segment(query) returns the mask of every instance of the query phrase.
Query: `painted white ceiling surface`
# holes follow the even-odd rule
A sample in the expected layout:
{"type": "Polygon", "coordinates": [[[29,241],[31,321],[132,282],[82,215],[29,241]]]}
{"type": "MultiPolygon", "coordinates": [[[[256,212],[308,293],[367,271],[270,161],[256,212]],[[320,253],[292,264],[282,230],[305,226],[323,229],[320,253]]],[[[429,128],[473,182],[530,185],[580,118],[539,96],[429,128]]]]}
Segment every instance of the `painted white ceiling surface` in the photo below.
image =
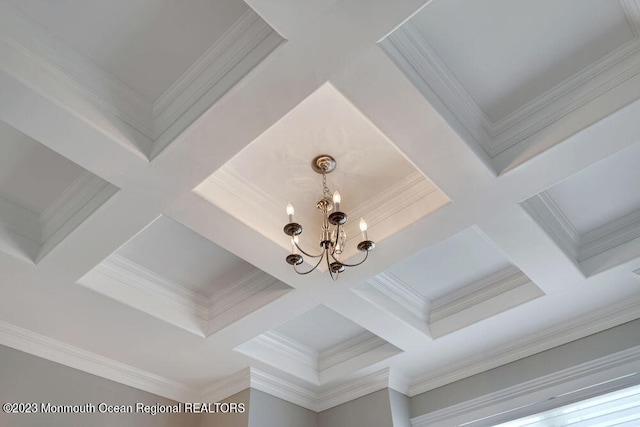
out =
{"type": "Polygon", "coordinates": [[[637,150],[624,150],[601,162],[578,173],[548,190],[549,194],[579,233],[583,234],[636,211],[640,210],[640,169],[637,162],[637,150]]]}
{"type": "Polygon", "coordinates": [[[65,158],[52,151],[4,122],[0,121],[0,183],[0,195],[36,214],[41,214],[82,172],[82,168],[65,158]]]}
{"type": "Polygon", "coordinates": [[[251,265],[177,222],[166,216],[161,216],[155,221],[117,251],[118,255],[122,256],[183,286],[206,297],[225,286],[230,282],[254,269],[251,265]]]}
{"type": "Polygon", "coordinates": [[[404,282],[417,290],[429,300],[434,300],[456,290],[470,283],[509,267],[508,261],[474,228],[469,228],[391,267],[388,271],[404,282]]]}
{"type": "Polygon", "coordinates": [[[325,409],[389,385],[411,396],[640,317],[640,195],[638,191],[640,154],[640,1],[483,1],[432,0],[297,2],[295,7],[267,0],[202,2],[152,1],[0,1],[0,343],[166,397],[188,401],[218,401],[250,385],[313,410],[325,409]],[[341,191],[343,210],[349,215],[346,259],[356,256],[361,215],[369,224],[368,237],[377,243],[366,264],[346,270],[335,283],[322,271],[298,276],[285,261],[291,247],[282,230],[289,201],[304,229],[301,245],[316,250],[320,219],[315,206],[322,189],[320,176],[310,169],[311,159],[324,152],[337,158],[337,169],[326,177],[329,189],[341,191]]]}
{"type": "Polygon", "coordinates": [[[475,2],[434,0],[411,20],[455,76],[492,121],[497,121],[632,39],[634,35],[619,1],[602,2],[597,0],[574,0],[559,2],[548,0],[533,2],[498,0],[475,2]]]}
{"type": "Polygon", "coordinates": [[[78,52],[91,60],[151,102],[157,99],[218,39],[248,10],[243,2],[234,0],[181,2],[173,0],[165,1],[143,0],[123,0],[104,2],[67,0],[59,2],[27,1],[13,2],[28,16],[78,52]]]}
{"type": "Polygon", "coordinates": [[[364,329],[348,319],[321,305],[290,321],[275,328],[275,331],[284,334],[293,339],[319,352],[336,345],[366,331],[364,329]]]}

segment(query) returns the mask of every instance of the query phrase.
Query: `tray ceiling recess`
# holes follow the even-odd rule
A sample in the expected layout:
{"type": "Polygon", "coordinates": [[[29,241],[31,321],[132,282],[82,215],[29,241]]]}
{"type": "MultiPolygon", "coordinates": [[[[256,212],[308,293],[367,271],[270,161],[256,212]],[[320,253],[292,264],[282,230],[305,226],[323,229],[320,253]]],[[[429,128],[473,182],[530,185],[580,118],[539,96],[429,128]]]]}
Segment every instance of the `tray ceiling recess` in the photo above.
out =
{"type": "Polygon", "coordinates": [[[628,104],[640,95],[640,8],[635,0],[608,1],[590,0],[570,0],[559,3],[552,0],[533,2],[491,0],[470,4],[461,0],[445,1],[437,0],[431,2],[381,42],[381,47],[422,93],[444,116],[452,118],[452,123],[472,147],[486,159],[498,173],[506,172],[628,104]]]}
{"type": "MultiPolygon", "coordinates": [[[[359,111],[330,83],[326,83],[308,97],[195,189],[195,193],[237,218],[287,250],[291,249],[290,238],[282,234],[282,226],[287,220],[286,207],[290,202],[296,209],[296,220],[306,228],[299,238],[300,247],[311,253],[316,251],[318,233],[323,225],[315,205],[322,193],[317,174],[310,167],[310,161],[320,154],[329,153],[336,159],[338,166],[327,178],[329,188],[339,188],[343,202],[342,209],[349,213],[350,218],[366,218],[369,237],[379,244],[386,238],[449,202],[449,198],[425,176],[359,111]]],[[[346,249],[342,259],[346,261],[358,252],[356,247],[362,238],[358,221],[351,220],[346,225],[347,238],[346,249]]]]}
{"type": "Polygon", "coordinates": [[[4,122],[0,121],[0,205],[0,250],[37,263],[100,206],[116,192],[117,188],[49,149],[4,122]]]}
{"type": "Polygon", "coordinates": [[[80,280],[80,284],[121,302],[202,337],[208,336],[289,291],[289,287],[166,216],[161,216],[80,280]]]}

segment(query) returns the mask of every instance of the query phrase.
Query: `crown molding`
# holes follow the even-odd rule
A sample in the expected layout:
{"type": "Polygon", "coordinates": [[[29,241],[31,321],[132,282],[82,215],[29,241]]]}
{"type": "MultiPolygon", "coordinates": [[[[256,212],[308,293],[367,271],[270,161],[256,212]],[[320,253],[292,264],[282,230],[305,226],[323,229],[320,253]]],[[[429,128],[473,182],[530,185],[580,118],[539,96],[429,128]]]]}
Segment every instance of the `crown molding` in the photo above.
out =
{"type": "Polygon", "coordinates": [[[459,313],[473,306],[480,304],[509,291],[525,285],[531,282],[527,276],[514,266],[510,266],[506,268],[465,286],[460,289],[445,295],[433,301],[429,317],[429,322],[435,322],[459,313]]]}
{"type": "Polygon", "coordinates": [[[318,370],[319,353],[312,348],[301,343],[296,340],[289,337],[284,334],[274,331],[268,331],[253,339],[254,344],[265,346],[274,351],[278,352],[282,356],[286,358],[293,359],[315,370],[318,370]]]}
{"type": "MultiPolygon", "coordinates": [[[[471,415],[476,411],[495,406],[499,408],[494,412],[504,413],[506,406],[516,409],[539,403],[541,391],[552,390],[556,387],[578,380],[582,380],[592,375],[606,383],[617,376],[610,372],[624,365],[637,365],[640,360],[640,345],[631,348],[565,369],[497,391],[457,404],[416,417],[411,419],[411,427],[417,427],[448,426],[454,423],[453,417],[463,416],[467,414],[471,415]],[[528,400],[527,404],[523,404],[522,398],[528,400]]],[[[594,392],[586,385],[584,389],[571,390],[568,394],[572,395],[572,400],[579,400],[581,394],[585,398],[594,392]]],[[[601,386],[596,379],[591,383],[596,383],[596,387],[601,386]]],[[[546,399],[555,399],[557,395],[552,395],[546,399]]],[[[557,407],[563,403],[557,402],[557,407]]],[[[618,373],[625,376],[624,372],[618,373]]],[[[566,397],[566,393],[561,396],[566,397]]]]}
{"type": "Polygon", "coordinates": [[[545,229],[562,249],[574,259],[577,263],[581,263],[590,258],[594,257],[626,243],[640,237],[640,210],[635,211],[581,235],[577,231],[566,216],[547,192],[543,191],[523,202],[522,205],[532,218],[545,229]]]}
{"type": "Polygon", "coordinates": [[[427,321],[431,302],[421,294],[391,273],[387,272],[383,272],[368,280],[367,283],[372,287],[407,310],[422,321],[427,321]]]}
{"type": "Polygon", "coordinates": [[[540,225],[546,230],[563,251],[575,259],[577,259],[578,248],[580,243],[581,237],[577,231],[546,190],[520,203],[526,212],[540,225]]]}
{"type": "MultiPolygon", "coordinates": [[[[0,2],[0,40],[34,62],[61,83],[69,94],[80,94],[81,99],[97,108],[104,115],[129,129],[126,133],[132,140],[134,150],[147,158],[152,158],[165,148],[173,139],[280,45],[285,40],[254,12],[251,8],[193,64],[156,100],[148,100],[107,71],[53,35],[23,12],[7,2],[0,2]]],[[[46,94],[51,90],[35,79],[28,83],[38,91],[46,94]]],[[[28,74],[15,68],[11,74],[24,80],[28,74]]]]}
{"type": "Polygon", "coordinates": [[[343,363],[374,350],[389,343],[379,337],[367,331],[339,343],[321,352],[318,358],[318,367],[319,373],[329,368],[343,363]]]}
{"type": "Polygon", "coordinates": [[[623,10],[627,19],[627,21],[635,37],[640,37],[640,0],[620,0],[620,3],[623,10]]]}
{"type": "MultiPolygon", "coordinates": [[[[381,47],[427,98],[432,99],[434,94],[467,131],[477,144],[491,157],[495,157],[510,148],[524,141],[529,137],[632,78],[640,73],[640,41],[637,37],[542,94],[516,109],[506,117],[492,122],[412,22],[408,21],[380,43],[381,47]]],[[[627,2],[629,7],[623,7],[630,22],[637,22],[637,2],[627,2]]],[[[624,105],[611,105],[612,112],[624,105]]]]}
{"type": "Polygon", "coordinates": [[[39,218],[41,224],[43,244],[35,262],[40,261],[58,244],[85,220],[117,192],[118,188],[85,170],[58,198],[43,211],[39,218]]]}
{"type": "Polygon", "coordinates": [[[336,386],[329,386],[318,394],[318,408],[317,412],[320,412],[369,394],[389,387],[390,371],[388,367],[379,371],[373,373],[341,384],[336,386]]]}
{"type": "Polygon", "coordinates": [[[577,318],[573,320],[545,330],[515,342],[502,346],[491,351],[456,362],[444,367],[414,378],[409,388],[409,396],[414,396],[456,381],[517,360],[613,327],[640,317],[640,297],[635,297],[577,318]]]}
{"type": "Polygon", "coordinates": [[[261,270],[254,269],[226,286],[206,299],[206,303],[209,312],[208,316],[210,320],[254,296],[262,291],[279,282],[279,281],[261,270]]]}
{"type": "Polygon", "coordinates": [[[251,382],[252,368],[245,368],[239,371],[221,379],[217,380],[212,384],[204,389],[201,394],[201,398],[203,402],[219,402],[242,391],[251,387],[251,382]]]}
{"type": "Polygon", "coordinates": [[[253,10],[249,9],[193,64],[153,103],[154,133],[155,141],[152,157],[161,151],[170,141],[196,118],[213,104],[245,75],[285,40],[253,10]],[[166,138],[165,133],[172,134],[166,138]]]}
{"type": "MultiPolygon", "coordinates": [[[[144,158],[152,146],[152,131],[151,104],[137,93],[90,60],[54,36],[24,13],[8,2],[2,1],[0,5],[0,50],[11,56],[11,60],[2,62],[3,69],[41,95],[61,104],[92,123],[103,122],[102,118],[96,118],[96,113],[103,116],[117,129],[116,133],[126,135],[116,140],[137,155],[144,158]]],[[[115,135],[111,129],[105,129],[108,133],[115,135]]]]}
{"type": "Polygon", "coordinates": [[[320,406],[318,400],[318,394],[312,390],[285,380],[274,375],[269,374],[254,368],[250,368],[250,382],[251,388],[264,392],[294,404],[316,412],[320,411],[320,406]]]}
{"type": "Polygon", "coordinates": [[[580,239],[582,243],[578,249],[578,261],[580,262],[605,252],[639,237],[640,237],[640,209],[612,221],[584,234],[580,239]]]}
{"type": "Polygon", "coordinates": [[[85,350],[16,326],[0,320],[0,344],[67,366],[113,381],[151,393],[179,401],[194,401],[199,397],[198,393],[182,383],[159,376],[85,350]]]}
{"type": "Polygon", "coordinates": [[[38,219],[38,215],[0,195],[0,228],[4,231],[28,240],[39,246],[41,243],[41,234],[40,225],[38,219]]]}

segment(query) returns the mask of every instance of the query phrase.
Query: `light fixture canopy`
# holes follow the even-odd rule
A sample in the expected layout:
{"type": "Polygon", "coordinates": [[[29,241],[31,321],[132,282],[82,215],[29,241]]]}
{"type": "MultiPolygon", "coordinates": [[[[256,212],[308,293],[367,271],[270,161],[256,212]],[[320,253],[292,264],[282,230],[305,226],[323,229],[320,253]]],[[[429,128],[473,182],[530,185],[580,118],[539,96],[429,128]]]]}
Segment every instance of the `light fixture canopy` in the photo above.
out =
{"type": "Polygon", "coordinates": [[[323,154],[315,157],[311,163],[312,170],[322,175],[323,196],[317,202],[316,207],[323,216],[319,245],[323,250],[318,254],[310,254],[301,249],[298,243],[298,237],[302,232],[302,226],[294,221],[293,217],[295,212],[293,206],[289,203],[286,210],[289,221],[284,227],[284,233],[291,237],[292,253],[286,257],[286,262],[291,265],[298,274],[304,275],[312,272],[325,260],[327,265],[327,269],[332,279],[336,280],[341,272],[348,267],[355,267],[365,262],[371,250],[375,248],[375,243],[367,238],[367,225],[364,219],[360,218],[360,228],[363,240],[357,245],[357,249],[365,253],[364,257],[360,262],[353,264],[344,263],[339,259],[344,250],[347,236],[344,226],[348,218],[346,214],[340,210],[341,196],[337,190],[332,195],[326,183],[326,175],[335,170],[337,163],[333,156],[323,154]],[[300,271],[297,267],[304,262],[303,255],[317,260],[314,266],[306,271],[300,271]]]}

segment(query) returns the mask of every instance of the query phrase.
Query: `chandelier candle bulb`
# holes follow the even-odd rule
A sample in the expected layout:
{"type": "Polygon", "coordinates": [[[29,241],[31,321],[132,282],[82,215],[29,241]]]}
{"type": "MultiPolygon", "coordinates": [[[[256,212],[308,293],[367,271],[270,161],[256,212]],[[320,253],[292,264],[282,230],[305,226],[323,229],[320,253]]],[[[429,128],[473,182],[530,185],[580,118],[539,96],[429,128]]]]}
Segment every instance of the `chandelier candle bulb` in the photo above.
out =
{"type": "Polygon", "coordinates": [[[333,201],[334,207],[336,212],[340,211],[340,207],[341,197],[338,191],[335,191],[333,194],[333,201]]]}
{"type": "Polygon", "coordinates": [[[288,203],[286,210],[288,217],[289,223],[293,223],[293,219],[294,211],[295,213],[293,206],[290,204],[292,203],[288,203]]]}
{"type": "Polygon", "coordinates": [[[366,221],[362,218],[360,218],[359,226],[362,233],[362,237],[363,241],[364,241],[368,240],[367,235],[367,225],[366,221]]]}

